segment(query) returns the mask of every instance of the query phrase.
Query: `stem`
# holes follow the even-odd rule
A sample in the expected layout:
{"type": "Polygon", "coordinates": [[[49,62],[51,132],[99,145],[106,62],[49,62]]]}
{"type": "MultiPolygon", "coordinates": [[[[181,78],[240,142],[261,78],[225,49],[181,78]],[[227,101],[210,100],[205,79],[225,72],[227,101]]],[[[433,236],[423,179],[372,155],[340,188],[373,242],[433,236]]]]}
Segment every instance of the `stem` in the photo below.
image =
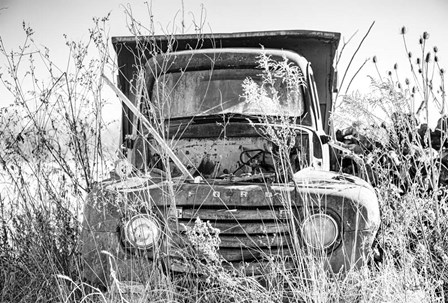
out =
{"type": "Polygon", "coordinates": [[[375,23],[375,21],[373,21],[368,30],[362,39],[354,53],[351,58],[348,65],[346,70],[345,71],[340,85],[337,93],[335,98],[336,100],[338,96],[343,84],[347,74],[348,70],[349,70],[352,63],[362,45],[365,40],[369,34],[375,23]]]}

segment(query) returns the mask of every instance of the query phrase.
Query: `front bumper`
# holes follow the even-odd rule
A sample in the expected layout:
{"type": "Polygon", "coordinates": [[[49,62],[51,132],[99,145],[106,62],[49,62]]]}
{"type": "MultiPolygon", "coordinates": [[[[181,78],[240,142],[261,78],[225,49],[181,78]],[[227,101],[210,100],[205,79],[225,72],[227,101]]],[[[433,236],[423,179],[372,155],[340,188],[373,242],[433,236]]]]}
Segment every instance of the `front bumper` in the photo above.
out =
{"type": "Polygon", "coordinates": [[[182,274],[196,278],[206,278],[210,273],[210,268],[222,270],[232,274],[257,277],[270,275],[278,271],[295,273],[299,275],[310,276],[306,272],[310,270],[309,262],[320,262],[319,266],[323,266],[324,270],[334,272],[347,271],[362,264],[366,263],[371,245],[375,236],[375,231],[356,232],[346,233],[345,240],[338,248],[327,254],[321,252],[316,254],[310,252],[300,253],[300,248],[282,253],[273,254],[262,260],[243,262],[228,262],[222,259],[218,262],[212,263],[194,258],[184,250],[172,249],[169,254],[163,252],[159,253],[159,257],[154,260],[152,256],[143,254],[137,255],[131,255],[125,251],[120,243],[118,233],[106,232],[88,232],[89,236],[84,238],[83,248],[84,266],[84,278],[94,285],[99,285],[109,287],[115,283],[126,281],[126,285],[142,285],[146,285],[152,281],[159,279],[160,275],[173,274],[182,274]]]}

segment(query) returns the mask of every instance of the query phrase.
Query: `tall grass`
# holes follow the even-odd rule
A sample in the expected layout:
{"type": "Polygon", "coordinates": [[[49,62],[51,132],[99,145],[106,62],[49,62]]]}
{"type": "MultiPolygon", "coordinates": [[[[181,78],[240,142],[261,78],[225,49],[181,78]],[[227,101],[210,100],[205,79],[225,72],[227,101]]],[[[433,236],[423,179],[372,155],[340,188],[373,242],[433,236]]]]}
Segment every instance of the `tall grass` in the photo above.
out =
{"type": "MultiPolygon", "coordinates": [[[[375,183],[381,205],[382,217],[382,225],[378,238],[379,249],[383,251],[388,262],[392,262],[397,270],[411,270],[427,283],[433,283],[435,292],[442,298],[446,296],[446,271],[445,267],[446,253],[446,206],[447,197],[445,176],[447,171],[445,155],[447,134],[443,125],[446,111],[445,106],[444,71],[439,64],[437,47],[427,49],[429,35],[426,31],[419,37],[417,56],[410,51],[406,36],[406,27],[401,32],[404,44],[405,55],[409,62],[408,73],[401,75],[397,64],[384,75],[378,74],[379,80],[372,77],[372,91],[368,94],[356,94],[345,96],[334,116],[334,120],[340,123],[351,123],[350,135],[354,137],[347,142],[359,147],[371,169],[371,181],[375,183]],[[440,118],[436,127],[433,117],[440,118]],[[356,117],[355,121],[348,117],[356,117]],[[432,124],[432,130],[427,124],[432,124]]],[[[374,56],[373,61],[378,70],[378,59],[374,56]]]]}
{"type": "MultiPolygon", "coordinates": [[[[296,246],[293,257],[281,254],[267,255],[267,268],[261,277],[248,276],[226,263],[219,254],[219,232],[200,220],[186,232],[188,243],[196,249],[186,256],[202,274],[200,279],[169,275],[155,266],[142,295],[132,294],[119,280],[116,272],[112,271],[113,288],[106,294],[81,280],[82,263],[79,254],[79,224],[82,219],[81,209],[86,195],[109,170],[115,159],[102,144],[104,128],[102,86],[98,76],[115,68],[108,52],[107,19],[95,20],[88,43],[66,42],[70,54],[69,69],[60,69],[52,62],[49,50],[39,48],[34,42],[32,29],[24,27],[25,41],[21,49],[9,53],[1,42],[0,51],[8,65],[0,80],[14,99],[14,104],[1,109],[0,173],[1,181],[0,211],[1,215],[0,244],[0,301],[11,302],[154,302],[277,302],[287,297],[293,301],[316,302],[443,302],[448,279],[445,267],[448,249],[445,184],[441,183],[443,146],[439,151],[439,156],[429,156],[428,163],[421,159],[429,142],[416,139],[419,132],[418,126],[403,114],[425,111],[428,118],[430,103],[437,103],[441,112],[445,113],[443,72],[435,58],[436,50],[428,57],[426,49],[427,34],[422,35],[420,63],[411,63],[416,88],[410,86],[410,80],[400,83],[395,75],[372,81],[372,94],[346,96],[335,114],[335,121],[345,121],[352,116],[363,117],[367,124],[355,123],[356,132],[352,133],[358,141],[370,143],[369,148],[363,149],[365,159],[370,165],[382,211],[382,224],[376,247],[382,257],[357,269],[348,270],[345,274],[331,274],[326,269],[324,253],[313,254],[304,252],[296,246]],[[380,125],[383,120],[377,110],[398,113],[386,131],[380,125]],[[433,86],[437,73],[440,77],[439,97],[433,86]],[[414,103],[416,94],[423,96],[423,107],[414,103]],[[37,65],[45,67],[45,75],[37,76],[37,65]],[[88,61],[86,54],[95,52],[94,59],[88,61]],[[292,259],[296,269],[287,265],[292,259]],[[202,251],[200,259],[196,253],[202,251]]],[[[270,128],[267,120],[264,135],[282,149],[276,170],[286,181],[292,174],[290,134],[270,128]]],[[[147,30],[129,14],[131,35],[154,34],[152,25],[147,30]]],[[[278,66],[277,72],[292,75],[293,85],[302,85],[300,76],[288,70],[289,66],[278,66]]],[[[256,99],[263,91],[247,83],[247,96],[256,99]]],[[[165,179],[172,182],[171,169],[166,169],[165,179]]],[[[136,62],[140,67],[146,58],[136,56],[136,62]]],[[[163,158],[164,167],[172,166],[167,156],[163,158]]],[[[202,18],[196,26],[199,36],[203,22],[202,18]]],[[[105,252],[110,262],[114,262],[114,254],[105,252]]],[[[161,123],[156,126],[163,135],[165,125],[161,123]]],[[[288,196],[284,195],[284,204],[291,205],[288,196]]],[[[171,198],[176,189],[171,187],[171,198]]],[[[441,132],[443,141],[446,133],[441,132]]]]}
{"type": "Polygon", "coordinates": [[[1,109],[0,135],[1,189],[0,203],[2,235],[1,239],[0,266],[0,302],[42,302],[57,301],[61,298],[72,298],[71,291],[65,281],[57,278],[57,273],[78,280],[78,240],[82,206],[85,196],[102,175],[108,161],[103,156],[109,152],[102,145],[102,136],[105,125],[101,111],[105,102],[102,98],[101,86],[97,79],[97,74],[103,72],[109,57],[104,25],[106,20],[96,19],[91,32],[90,40],[84,43],[66,40],[68,58],[66,68],[62,69],[55,64],[51,57],[52,51],[41,47],[34,41],[32,29],[24,25],[25,40],[18,50],[9,51],[0,39],[0,52],[4,63],[0,79],[13,104],[1,109]],[[97,49],[93,59],[86,56],[97,49]]]}

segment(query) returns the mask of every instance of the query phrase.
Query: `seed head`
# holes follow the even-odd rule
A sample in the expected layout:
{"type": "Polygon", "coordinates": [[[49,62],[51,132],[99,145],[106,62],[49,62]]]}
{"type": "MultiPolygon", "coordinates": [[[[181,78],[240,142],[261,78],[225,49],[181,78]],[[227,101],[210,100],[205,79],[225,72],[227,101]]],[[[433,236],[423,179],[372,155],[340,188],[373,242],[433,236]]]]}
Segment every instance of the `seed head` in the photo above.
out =
{"type": "Polygon", "coordinates": [[[401,29],[401,33],[402,35],[406,34],[407,30],[407,29],[404,25],[401,29]]]}
{"type": "Polygon", "coordinates": [[[409,58],[412,58],[412,52],[409,52],[408,55],[409,58]]]}
{"type": "Polygon", "coordinates": [[[418,66],[419,64],[420,66],[420,58],[417,58],[416,62],[418,66]]]}
{"type": "Polygon", "coordinates": [[[388,71],[388,75],[391,76],[392,74],[392,72],[390,71],[388,71]]]}
{"type": "Polygon", "coordinates": [[[434,56],[434,60],[437,64],[438,60],[438,56],[434,56]]]}
{"type": "Polygon", "coordinates": [[[419,38],[419,43],[420,45],[423,44],[423,38],[419,38]]]}
{"type": "Polygon", "coordinates": [[[396,62],[394,65],[394,70],[397,70],[398,68],[398,66],[396,62]]]}
{"type": "Polygon", "coordinates": [[[441,69],[440,70],[440,74],[443,75],[445,71],[443,68],[441,69]]]}
{"type": "Polygon", "coordinates": [[[405,84],[408,85],[410,84],[410,81],[407,77],[405,80],[405,84]]]}
{"type": "Polygon", "coordinates": [[[431,56],[429,52],[428,52],[425,59],[425,62],[428,63],[430,62],[431,56]]]}
{"type": "Polygon", "coordinates": [[[436,46],[435,45],[433,49],[434,53],[437,53],[438,51],[438,47],[436,46]]]}
{"type": "Polygon", "coordinates": [[[419,68],[418,71],[418,73],[422,74],[420,73],[422,73],[422,69],[419,68]]]}
{"type": "Polygon", "coordinates": [[[401,84],[399,82],[397,86],[398,86],[398,89],[401,89],[401,84]]]}
{"type": "Polygon", "coordinates": [[[425,40],[429,39],[429,33],[425,31],[423,34],[423,39],[425,40]]]}
{"type": "Polygon", "coordinates": [[[372,62],[376,64],[377,62],[377,57],[375,56],[373,56],[372,61],[374,61],[372,62]]]}
{"type": "Polygon", "coordinates": [[[416,90],[415,86],[413,87],[412,88],[412,93],[415,94],[416,90]]]}

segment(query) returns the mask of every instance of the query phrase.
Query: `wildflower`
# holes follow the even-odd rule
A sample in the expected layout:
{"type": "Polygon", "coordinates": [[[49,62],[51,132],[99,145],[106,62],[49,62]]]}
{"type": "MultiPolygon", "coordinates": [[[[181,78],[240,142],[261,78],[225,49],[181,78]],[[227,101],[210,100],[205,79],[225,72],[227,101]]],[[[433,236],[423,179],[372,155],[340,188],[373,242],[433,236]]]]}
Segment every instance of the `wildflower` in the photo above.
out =
{"type": "Polygon", "coordinates": [[[219,257],[217,253],[221,241],[219,237],[219,229],[213,228],[208,221],[204,223],[198,216],[193,227],[186,227],[186,234],[188,239],[193,245],[208,261],[215,262],[219,262],[219,257]]]}
{"type": "Polygon", "coordinates": [[[423,39],[425,40],[429,39],[429,33],[425,31],[423,34],[423,39]]]}
{"type": "Polygon", "coordinates": [[[418,243],[416,249],[417,254],[421,256],[425,256],[428,252],[427,248],[426,247],[426,246],[421,243],[418,243]]]}

